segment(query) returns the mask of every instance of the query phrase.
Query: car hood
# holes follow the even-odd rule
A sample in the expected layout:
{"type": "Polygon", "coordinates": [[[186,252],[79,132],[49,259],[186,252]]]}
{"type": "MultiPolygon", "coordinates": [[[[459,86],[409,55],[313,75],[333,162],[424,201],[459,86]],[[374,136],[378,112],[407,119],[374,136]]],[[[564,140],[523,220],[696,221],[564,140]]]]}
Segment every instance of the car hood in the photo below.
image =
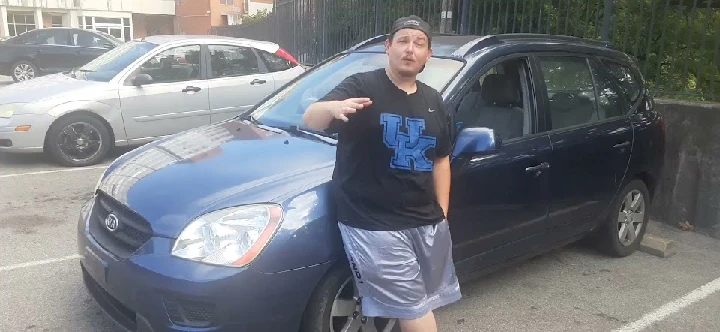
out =
{"type": "Polygon", "coordinates": [[[98,189],[125,205],[150,222],[155,234],[162,237],[175,238],[189,222],[201,215],[214,210],[245,204],[265,202],[281,202],[284,198],[299,190],[327,182],[332,174],[335,157],[335,146],[306,138],[296,137],[270,127],[262,128],[236,119],[186,131],[138,148],[117,159],[106,171],[98,189]]]}
{"type": "Polygon", "coordinates": [[[86,97],[89,92],[88,89],[92,89],[100,87],[107,87],[106,83],[93,81],[79,80],[60,73],[39,77],[29,80],[16,83],[3,87],[0,91],[0,105],[11,103],[24,103],[37,102],[48,99],[67,96],[69,100],[75,100],[75,94],[82,94],[79,99],[86,97]]]}

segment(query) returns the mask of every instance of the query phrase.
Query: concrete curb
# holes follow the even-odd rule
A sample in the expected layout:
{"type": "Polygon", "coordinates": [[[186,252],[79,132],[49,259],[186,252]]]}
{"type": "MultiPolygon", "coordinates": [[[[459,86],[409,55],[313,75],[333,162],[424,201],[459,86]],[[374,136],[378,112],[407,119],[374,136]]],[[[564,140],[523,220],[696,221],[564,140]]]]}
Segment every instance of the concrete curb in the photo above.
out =
{"type": "Polygon", "coordinates": [[[677,252],[676,246],[676,242],[674,241],[650,234],[645,234],[639,248],[641,252],[642,251],[655,256],[662,258],[666,258],[676,254],[677,252]]]}

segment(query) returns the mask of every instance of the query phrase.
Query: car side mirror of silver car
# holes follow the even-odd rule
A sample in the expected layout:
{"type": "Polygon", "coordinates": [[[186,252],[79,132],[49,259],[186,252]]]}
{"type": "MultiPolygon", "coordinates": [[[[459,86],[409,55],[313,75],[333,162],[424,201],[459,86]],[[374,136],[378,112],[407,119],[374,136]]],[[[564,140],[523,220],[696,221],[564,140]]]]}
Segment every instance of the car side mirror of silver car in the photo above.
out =
{"type": "Polygon", "coordinates": [[[501,147],[501,140],[497,135],[493,129],[478,127],[469,127],[461,130],[457,137],[452,154],[453,159],[462,155],[468,155],[489,154],[497,152],[501,147]]]}
{"type": "Polygon", "coordinates": [[[153,79],[150,75],[146,74],[139,74],[132,79],[132,84],[135,86],[140,86],[149,84],[153,83],[153,79]]]}

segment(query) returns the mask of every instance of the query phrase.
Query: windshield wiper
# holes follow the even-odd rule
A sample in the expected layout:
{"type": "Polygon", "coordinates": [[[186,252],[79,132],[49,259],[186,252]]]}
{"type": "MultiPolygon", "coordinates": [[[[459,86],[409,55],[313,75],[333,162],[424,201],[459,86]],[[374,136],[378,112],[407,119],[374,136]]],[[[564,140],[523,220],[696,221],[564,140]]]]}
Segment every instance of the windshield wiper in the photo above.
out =
{"type": "Polygon", "coordinates": [[[337,141],[337,134],[328,134],[324,132],[311,130],[302,129],[298,126],[294,125],[287,128],[286,131],[307,138],[314,139],[312,140],[323,142],[332,145],[336,145],[337,141]]]}

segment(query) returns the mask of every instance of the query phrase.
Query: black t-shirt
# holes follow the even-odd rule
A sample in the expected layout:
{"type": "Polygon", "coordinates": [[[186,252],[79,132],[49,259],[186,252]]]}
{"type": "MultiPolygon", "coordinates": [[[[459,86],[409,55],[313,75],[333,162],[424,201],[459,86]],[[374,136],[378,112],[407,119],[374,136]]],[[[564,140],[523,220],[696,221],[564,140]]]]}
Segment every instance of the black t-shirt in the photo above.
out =
{"type": "Polygon", "coordinates": [[[373,101],[371,106],[348,115],[348,123],[334,118],[326,132],[338,134],[337,154],[332,183],[333,195],[338,221],[350,226],[370,230],[398,230],[434,224],[443,220],[445,216],[436,198],[433,173],[435,159],[451,154],[453,131],[452,122],[445,110],[441,95],[433,88],[418,81],[416,93],[409,94],[396,86],[387,75],[384,68],[372,71],[350,75],[320,101],[341,100],[351,98],[368,97],[373,101]]]}

